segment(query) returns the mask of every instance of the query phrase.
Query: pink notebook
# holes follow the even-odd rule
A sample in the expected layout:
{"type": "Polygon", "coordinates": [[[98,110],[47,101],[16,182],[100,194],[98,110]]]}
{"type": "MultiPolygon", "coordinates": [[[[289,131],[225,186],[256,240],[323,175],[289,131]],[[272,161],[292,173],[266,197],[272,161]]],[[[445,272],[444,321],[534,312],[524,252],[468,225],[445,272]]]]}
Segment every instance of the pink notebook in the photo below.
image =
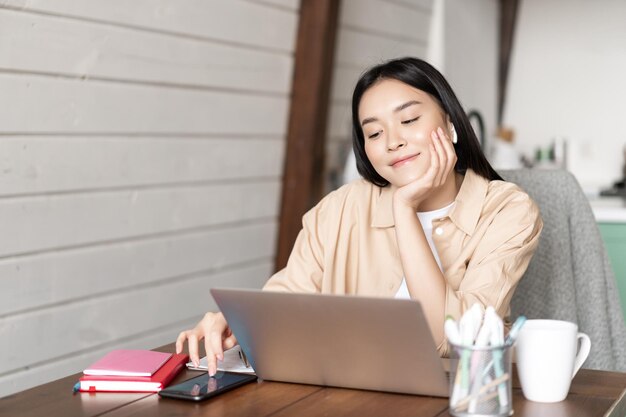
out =
{"type": "Polygon", "coordinates": [[[86,375],[132,376],[152,376],[173,354],[146,350],[115,350],[110,352],[102,358],[91,365],[82,372],[86,375]]]}

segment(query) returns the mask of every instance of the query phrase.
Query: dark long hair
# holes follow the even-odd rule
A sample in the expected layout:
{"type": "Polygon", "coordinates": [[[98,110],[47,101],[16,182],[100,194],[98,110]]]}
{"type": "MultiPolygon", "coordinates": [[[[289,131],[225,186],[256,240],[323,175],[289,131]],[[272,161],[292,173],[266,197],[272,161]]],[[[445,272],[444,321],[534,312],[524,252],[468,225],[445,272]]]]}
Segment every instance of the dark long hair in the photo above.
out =
{"type": "Polygon", "coordinates": [[[484,154],[468,118],[452,89],[441,73],[425,61],[416,58],[406,57],[385,62],[366,71],[360,78],[355,87],[352,99],[353,145],[358,171],[366,180],[376,185],[384,187],[390,183],[377,173],[368,158],[365,151],[363,131],[359,121],[358,108],[363,95],[368,89],[378,82],[385,79],[392,79],[397,80],[427,93],[436,99],[454,126],[458,136],[458,142],[454,146],[457,157],[455,171],[462,174],[468,169],[489,180],[502,180],[499,174],[491,167],[484,154]]]}

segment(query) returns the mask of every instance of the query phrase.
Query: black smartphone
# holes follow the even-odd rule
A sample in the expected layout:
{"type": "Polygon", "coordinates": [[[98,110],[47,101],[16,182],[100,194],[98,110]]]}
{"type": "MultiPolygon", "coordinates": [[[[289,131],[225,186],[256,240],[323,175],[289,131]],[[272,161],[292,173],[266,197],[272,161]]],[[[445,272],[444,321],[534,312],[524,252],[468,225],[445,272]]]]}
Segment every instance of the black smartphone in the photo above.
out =
{"type": "Polygon", "coordinates": [[[205,400],[240,386],[257,380],[256,375],[234,373],[228,372],[218,372],[215,376],[211,377],[207,373],[191,379],[179,384],[170,386],[158,392],[161,397],[181,399],[195,401],[200,401],[205,400]]]}

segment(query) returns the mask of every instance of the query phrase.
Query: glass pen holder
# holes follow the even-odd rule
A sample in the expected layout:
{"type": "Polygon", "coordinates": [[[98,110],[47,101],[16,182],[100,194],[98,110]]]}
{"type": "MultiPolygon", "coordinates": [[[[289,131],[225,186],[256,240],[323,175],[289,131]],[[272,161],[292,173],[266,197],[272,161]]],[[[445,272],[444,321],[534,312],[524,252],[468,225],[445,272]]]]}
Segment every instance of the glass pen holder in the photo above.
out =
{"type": "Polygon", "coordinates": [[[450,360],[450,396],[449,400],[450,414],[459,417],[500,416],[509,416],[513,414],[512,397],[511,347],[506,345],[495,347],[487,347],[465,346],[450,344],[451,349],[450,360]]]}

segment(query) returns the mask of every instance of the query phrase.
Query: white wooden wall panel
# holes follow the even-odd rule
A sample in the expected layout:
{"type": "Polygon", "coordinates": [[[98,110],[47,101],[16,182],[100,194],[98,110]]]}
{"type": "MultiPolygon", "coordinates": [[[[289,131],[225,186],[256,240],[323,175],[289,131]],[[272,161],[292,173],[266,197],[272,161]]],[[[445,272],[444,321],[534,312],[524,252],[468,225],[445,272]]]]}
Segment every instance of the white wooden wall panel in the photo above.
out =
{"type": "Polygon", "coordinates": [[[348,67],[336,66],[334,68],[331,90],[331,102],[335,104],[339,102],[346,104],[350,107],[354,88],[362,72],[352,66],[348,67]]]}
{"type": "Polygon", "coordinates": [[[389,59],[406,56],[421,56],[425,55],[426,47],[424,43],[402,39],[383,37],[374,33],[366,33],[350,29],[342,28],[339,32],[336,60],[336,65],[356,68],[358,71],[362,71],[371,66],[382,62],[389,59]]]}
{"type": "MultiPolygon", "coordinates": [[[[4,396],[56,379],[67,374],[79,372],[113,349],[122,346],[126,349],[144,349],[150,346],[155,347],[163,345],[165,340],[169,340],[181,329],[190,328],[199,318],[195,318],[148,330],[144,333],[139,333],[125,339],[117,340],[111,345],[106,344],[80,352],[74,352],[70,355],[30,366],[19,371],[0,376],[0,397],[4,396]]],[[[101,410],[95,402],[102,402],[102,396],[85,395],[81,399],[81,405],[86,415],[93,416],[98,414],[91,407],[92,403],[100,412],[101,410]]],[[[32,405],[31,411],[34,415],[47,416],[47,403],[42,401],[32,405]]],[[[73,386],[77,381],[72,378],[67,378],[67,386],[73,386]]],[[[126,395],[125,393],[110,395],[126,395]]]]}
{"type": "Polygon", "coordinates": [[[294,11],[298,11],[300,4],[300,0],[248,0],[253,1],[260,4],[266,4],[278,6],[290,10],[294,11]]]}
{"type": "Polygon", "coordinates": [[[292,61],[289,56],[258,50],[239,48],[192,38],[174,37],[168,34],[140,31],[131,28],[101,25],[53,16],[44,16],[0,8],[0,69],[62,74],[79,77],[117,79],[132,81],[215,88],[273,92],[284,96],[289,92],[292,69],[292,61]],[[42,37],[46,39],[45,43],[41,42],[42,37]]]}
{"type": "Polygon", "coordinates": [[[353,89],[361,74],[370,67],[390,59],[408,56],[425,57],[432,10],[432,0],[345,0],[341,2],[340,19],[331,92],[331,101],[327,131],[326,169],[327,177],[326,188],[330,190],[340,186],[346,157],[351,150],[351,100],[353,89]]]}
{"type": "Polygon", "coordinates": [[[351,103],[344,101],[332,103],[329,109],[327,134],[328,136],[328,140],[344,140],[351,135],[352,131],[351,114],[351,103]]]}
{"type": "Polygon", "coordinates": [[[106,2],[91,0],[0,0],[0,175],[0,340],[7,341],[0,349],[0,396],[75,372],[113,348],[151,348],[174,340],[179,331],[192,325],[205,311],[216,308],[209,296],[211,286],[260,287],[272,273],[281,180],[299,2],[295,0],[111,0],[106,2]]]}
{"type": "Polygon", "coordinates": [[[48,13],[100,23],[106,23],[168,33],[174,35],[193,37],[250,47],[256,46],[289,54],[293,52],[297,22],[296,12],[242,0],[135,0],[131,1],[123,0],[0,0],[0,6],[10,7],[25,11],[48,13]]]}
{"type": "Polygon", "coordinates": [[[4,299],[0,306],[0,317],[14,315],[40,307],[47,307],[83,298],[94,298],[106,293],[125,291],[129,288],[151,285],[175,277],[212,271],[271,257],[274,252],[276,236],[276,221],[263,219],[252,222],[239,222],[235,225],[218,228],[197,229],[193,231],[132,240],[25,256],[12,257],[0,260],[0,280],[4,299]]]}
{"type": "Polygon", "coordinates": [[[419,10],[427,12],[432,12],[434,0],[386,0],[387,2],[396,4],[397,5],[412,9],[419,10]]]}
{"type": "MultiPolygon", "coordinates": [[[[343,168],[349,152],[352,152],[352,143],[351,138],[347,138],[345,136],[335,139],[328,138],[329,140],[326,145],[325,154],[327,164],[330,166],[339,167],[343,168]]],[[[336,181],[338,185],[341,183],[343,174],[342,170],[338,169],[330,172],[330,175],[339,176],[337,177],[331,177],[329,181],[336,181]]]]}
{"type": "Polygon", "coordinates": [[[66,79],[32,75],[0,74],[0,111],[3,115],[2,125],[5,132],[91,132],[95,133],[160,132],[254,134],[284,135],[288,105],[288,97],[282,97],[236,94],[221,92],[94,81],[85,82],[79,79],[66,79]]]}
{"type": "Polygon", "coordinates": [[[284,143],[281,137],[263,139],[234,137],[230,138],[142,137],[66,137],[35,136],[17,137],[0,137],[0,165],[4,169],[0,178],[0,197],[29,194],[92,190],[100,188],[131,188],[139,186],[179,185],[183,183],[216,182],[227,180],[264,178],[280,178],[284,151],[284,143]],[[241,155],[255,155],[242,164],[241,155]]]}
{"type": "Polygon", "coordinates": [[[366,32],[388,36],[403,40],[413,41],[417,44],[425,44],[426,36],[430,21],[430,14],[421,10],[408,8],[402,5],[391,3],[385,3],[380,0],[342,0],[341,25],[366,32]]]}
{"type": "Polygon", "coordinates": [[[199,311],[215,310],[215,305],[208,290],[213,287],[253,287],[260,288],[270,275],[273,267],[271,260],[256,265],[222,272],[215,274],[201,274],[183,279],[173,280],[119,293],[68,303],[57,307],[5,318],[0,325],[3,340],[19,341],[31,339],[33,334],[37,334],[37,343],[24,344],[19,350],[14,349],[12,343],[0,343],[0,373],[15,370],[33,364],[39,364],[67,355],[67,345],[78,353],[116,339],[128,338],[135,334],[143,333],[150,329],[177,323],[198,315],[199,311]],[[176,304],[176,308],[172,308],[173,294],[181,299],[176,304]]]}
{"type": "Polygon", "coordinates": [[[14,237],[0,240],[0,256],[10,256],[46,250],[73,247],[98,242],[103,242],[167,232],[190,229],[259,218],[277,216],[280,185],[278,180],[264,182],[246,183],[230,183],[201,186],[188,186],[130,191],[111,191],[91,193],[14,198],[7,201],[0,201],[0,229],[4,235],[14,237]]]}

